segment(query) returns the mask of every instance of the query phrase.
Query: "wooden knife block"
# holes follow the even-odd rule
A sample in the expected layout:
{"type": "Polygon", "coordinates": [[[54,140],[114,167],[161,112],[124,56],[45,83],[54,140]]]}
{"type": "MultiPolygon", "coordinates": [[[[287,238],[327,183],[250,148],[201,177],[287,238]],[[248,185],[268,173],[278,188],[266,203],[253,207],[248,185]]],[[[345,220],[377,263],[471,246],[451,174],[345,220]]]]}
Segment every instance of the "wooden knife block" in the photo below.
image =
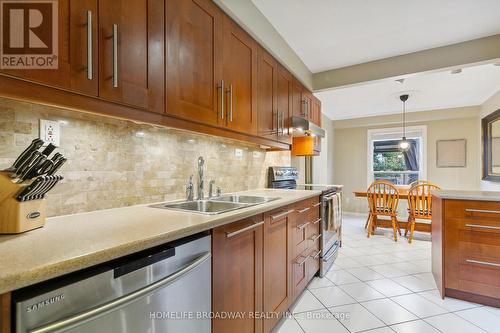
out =
{"type": "Polygon", "coordinates": [[[46,213],[45,201],[44,199],[20,202],[15,199],[16,194],[29,184],[24,183],[18,184],[12,182],[9,174],[0,171],[0,234],[16,234],[21,233],[44,226],[46,213]]]}

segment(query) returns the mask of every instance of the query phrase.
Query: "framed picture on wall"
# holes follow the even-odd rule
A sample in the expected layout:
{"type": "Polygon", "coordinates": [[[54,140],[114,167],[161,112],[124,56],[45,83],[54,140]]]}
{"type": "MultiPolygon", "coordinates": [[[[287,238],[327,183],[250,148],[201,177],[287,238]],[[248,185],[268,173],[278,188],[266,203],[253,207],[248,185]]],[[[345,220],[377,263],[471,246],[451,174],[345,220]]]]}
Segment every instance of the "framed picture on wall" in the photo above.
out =
{"type": "Polygon", "coordinates": [[[466,139],[456,139],[452,140],[438,140],[436,143],[436,167],[441,168],[466,167],[466,157],[467,153],[466,148],[466,139]]]}

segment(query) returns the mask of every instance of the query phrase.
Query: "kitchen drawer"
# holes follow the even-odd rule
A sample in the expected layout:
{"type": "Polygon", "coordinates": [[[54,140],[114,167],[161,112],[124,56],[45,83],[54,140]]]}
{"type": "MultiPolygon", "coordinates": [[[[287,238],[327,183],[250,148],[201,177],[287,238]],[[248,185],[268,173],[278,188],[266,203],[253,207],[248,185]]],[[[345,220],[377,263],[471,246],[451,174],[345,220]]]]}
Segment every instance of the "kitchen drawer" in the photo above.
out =
{"type": "Polygon", "coordinates": [[[298,220],[300,219],[294,219],[292,223],[292,228],[291,232],[292,238],[292,256],[294,257],[298,255],[304,251],[308,247],[307,236],[307,227],[311,224],[310,221],[304,219],[298,220]]]}
{"type": "Polygon", "coordinates": [[[460,246],[472,246],[474,245],[481,246],[483,245],[496,247],[498,251],[498,255],[500,255],[500,233],[496,232],[485,232],[481,229],[477,230],[479,231],[473,230],[458,230],[458,241],[460,246]]]}
{"type": "Polygon", "coordinates": [[[308,240],[308,247],[311,248],[316,244],[318,244],[319,246],[321,234],[320,229],[320,223],[321,219],[317,218],[309,221],[312,221],[307,225],[306,230],[306,236],[308,240]]]}
{"type": "Polygon", "coordinates": [[[456,200],[445,200],[445,218],[456,218],[465,219],[469,221],[478,221],[481,223],[486,223],[486,221],[492,221],[496,222],[496,226],[500,227],[500,202],[486,201],[457,200],[456,200]]]}
{"type": "Polygon", "coordinates": [[[319,270],[320,266],[320,258],[319,242],[316,242],[314,246],[310,249],[308,260],[306,264],[307,278],[309,282],[316,274],[319,270]]]}
{"type": "Polygon", "coordinates": [[[496,262],[486,258],[471,255],[469,256],[462,256],[463,260],[458,264],[458,288],[463,291],[495,298],[500,298],[500,267],[496,267],[485,264],[487,263],[500,264],[498,260],[496,262]],[[475,260],[478,262],[469,262],[465,260],[475,260]]]}
{"type": "Polygon", "coordinates": [[[305,249],[304,251],[295,257],[292,261],[292,298],[293,298],[292,302],[300,295],[307,285],[308,281],[307,266],[307,261],[309,261],[309,255],[310,249],[305,249]]]}

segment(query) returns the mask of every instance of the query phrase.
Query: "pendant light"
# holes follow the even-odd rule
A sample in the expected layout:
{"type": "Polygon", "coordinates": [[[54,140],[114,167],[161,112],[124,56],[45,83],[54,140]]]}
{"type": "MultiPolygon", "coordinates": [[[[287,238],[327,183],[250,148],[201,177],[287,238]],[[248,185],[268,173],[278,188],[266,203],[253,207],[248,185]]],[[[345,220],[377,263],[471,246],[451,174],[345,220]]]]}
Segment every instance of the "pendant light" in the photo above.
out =
{"type": "Polygon", "coordinates": [[[408,101],[409,96],[408,94],[404,94],[400,96],[400,99],[403,103],[402,125],[403,129],[403,135],[402,139],[399,143],[399,147],[402,151],[406,151],[410,148],[410,144],[406,137],[406,126],[405,122],[406,104],[407,99],[408,101]]]}

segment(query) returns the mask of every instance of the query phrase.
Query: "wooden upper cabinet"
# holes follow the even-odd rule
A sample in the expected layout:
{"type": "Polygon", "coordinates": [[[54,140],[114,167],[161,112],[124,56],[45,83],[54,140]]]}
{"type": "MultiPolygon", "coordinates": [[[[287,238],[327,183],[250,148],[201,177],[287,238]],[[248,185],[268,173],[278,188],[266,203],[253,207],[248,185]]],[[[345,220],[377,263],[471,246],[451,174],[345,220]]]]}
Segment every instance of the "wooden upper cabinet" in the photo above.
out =
{"type": "MultiPolygon", "coordinates": [[[[316,124],[316,125],[321,126],[321,101],[314,96],[312,96],[311,118],[310,121],[311,121],[316,124]]],[[[319,137],[315,137],[314,140],[314,150],[318,152],[322,151],[321,150],[321,138],[319,137]]]]}
{"type": "MultiPolygon", "coordinates": [[[[289,214],[286,214],[287,206],[286,208],[265,214],[264,237],[264,313],[282,313],[287,310],[292,298],[290,259],[291,243],[289,234],[291,229],[291,219],[289,214]]],[[[264,321],[264,332],[269,332],[280,319],[274,316],[264,321]]]]}
{"type": "Polygon", "coordinates": [[[257,87],[257,43],[242,29],[228,17],[224,15],[223,24],[223,58],[222,56],[225,104],[224,105],[225,119],[224,124],[230,129],[240,132],[252,134],[257,134],[257,101],[256,97],[257,87]]]}
{"type": "Polygon", "coordinates": [[[291,142],[290,129],[291,124],[292,106],[293,100],[292,96],[293,82],[293,77],[283,66],[279,65],[278,69],[277,84],[277,110],[279,119],[278,126],[278,141],[288,144],[292,143],[291,142]]]}
{"type": "Polygon", "coordinates": [[[64,89],[88,95],[97,96],[98,92],[97,65],[97,0],[87,0],[71,1],[71,7],[69,0],[58,0],[58,69],[5,69],[0,71],[2,73],[47,85],[64,89]],[[92,65],[92,75],[89,74],[88,64],[92,65]],[[89,48],[91,45],[90,54],[88,54],[89,48]],[[90,35],[88,29],[90,29],[90,35]]]}
{"type": "Polygon", "coordinates": [[[312,115],[313,104],[314,96],[308,90],[304,89],[302,92],[302,104],[303,112],[302,110],[303,117],[311,121],[312,121],[313,116],[312,115]]]}
{"type": "Polygon", "coordinates": [[[277,140],[278,134],[278,123],[277,100],[277,89],[278,63],[271,55],[262,48],[260,48],[259,51],[258,74],[258,124],[258,135],[270,139],[277,140]]]}
{"type": "Polygon", "coordinates": [[[295,79],[293,80],[292,89],[292,112],[293,116],[300,117],[306,117],[306,110],[304,102],[302,95],[304,90],[305,90],[301,84],[295,79]]]}
{"type": "Polygon", "coordinates": [[[164,60],[165,56],[164,47],[165,39],[164,30],[164,0],[99,0],[99,96],[104,99],[137,107],[151,111],[164,112],[164,60]]]}
{"type": "Polygon", "coordinates": [[[222,78],[222,11],[210,0],[167,0],[167,53],[166,57],[167,67],[166,83],[167,87],[166,110],[167,114],[206,124],[217,125],[220,118],[225,116],[220,113],[221,107],[220,92],[224,98],[224,92],[217,90],[222,78]]]}
{"type": "Polygon", "coordinates": [[[317,98],[314,96],[313,95],[312,101],[311,114],[311,118],[310,120],[314,123],[319,126],[321,126],[321,101],[317,98]]]}
{"type": "Polygon", "coordinates": [[[213,311],[220,314],[224,312],[231,313],[241,312],[247,315],[241,319],[231,319],[213,318],[212,323],[212,332],[217,333],[262,333],[262,321],[257,318],[251,318],[248,314],[262,311],[263,279],[263,215],[259,215],[214,229],[212,236],[212,265],[213,269],[212,288],[213,311]]]}

